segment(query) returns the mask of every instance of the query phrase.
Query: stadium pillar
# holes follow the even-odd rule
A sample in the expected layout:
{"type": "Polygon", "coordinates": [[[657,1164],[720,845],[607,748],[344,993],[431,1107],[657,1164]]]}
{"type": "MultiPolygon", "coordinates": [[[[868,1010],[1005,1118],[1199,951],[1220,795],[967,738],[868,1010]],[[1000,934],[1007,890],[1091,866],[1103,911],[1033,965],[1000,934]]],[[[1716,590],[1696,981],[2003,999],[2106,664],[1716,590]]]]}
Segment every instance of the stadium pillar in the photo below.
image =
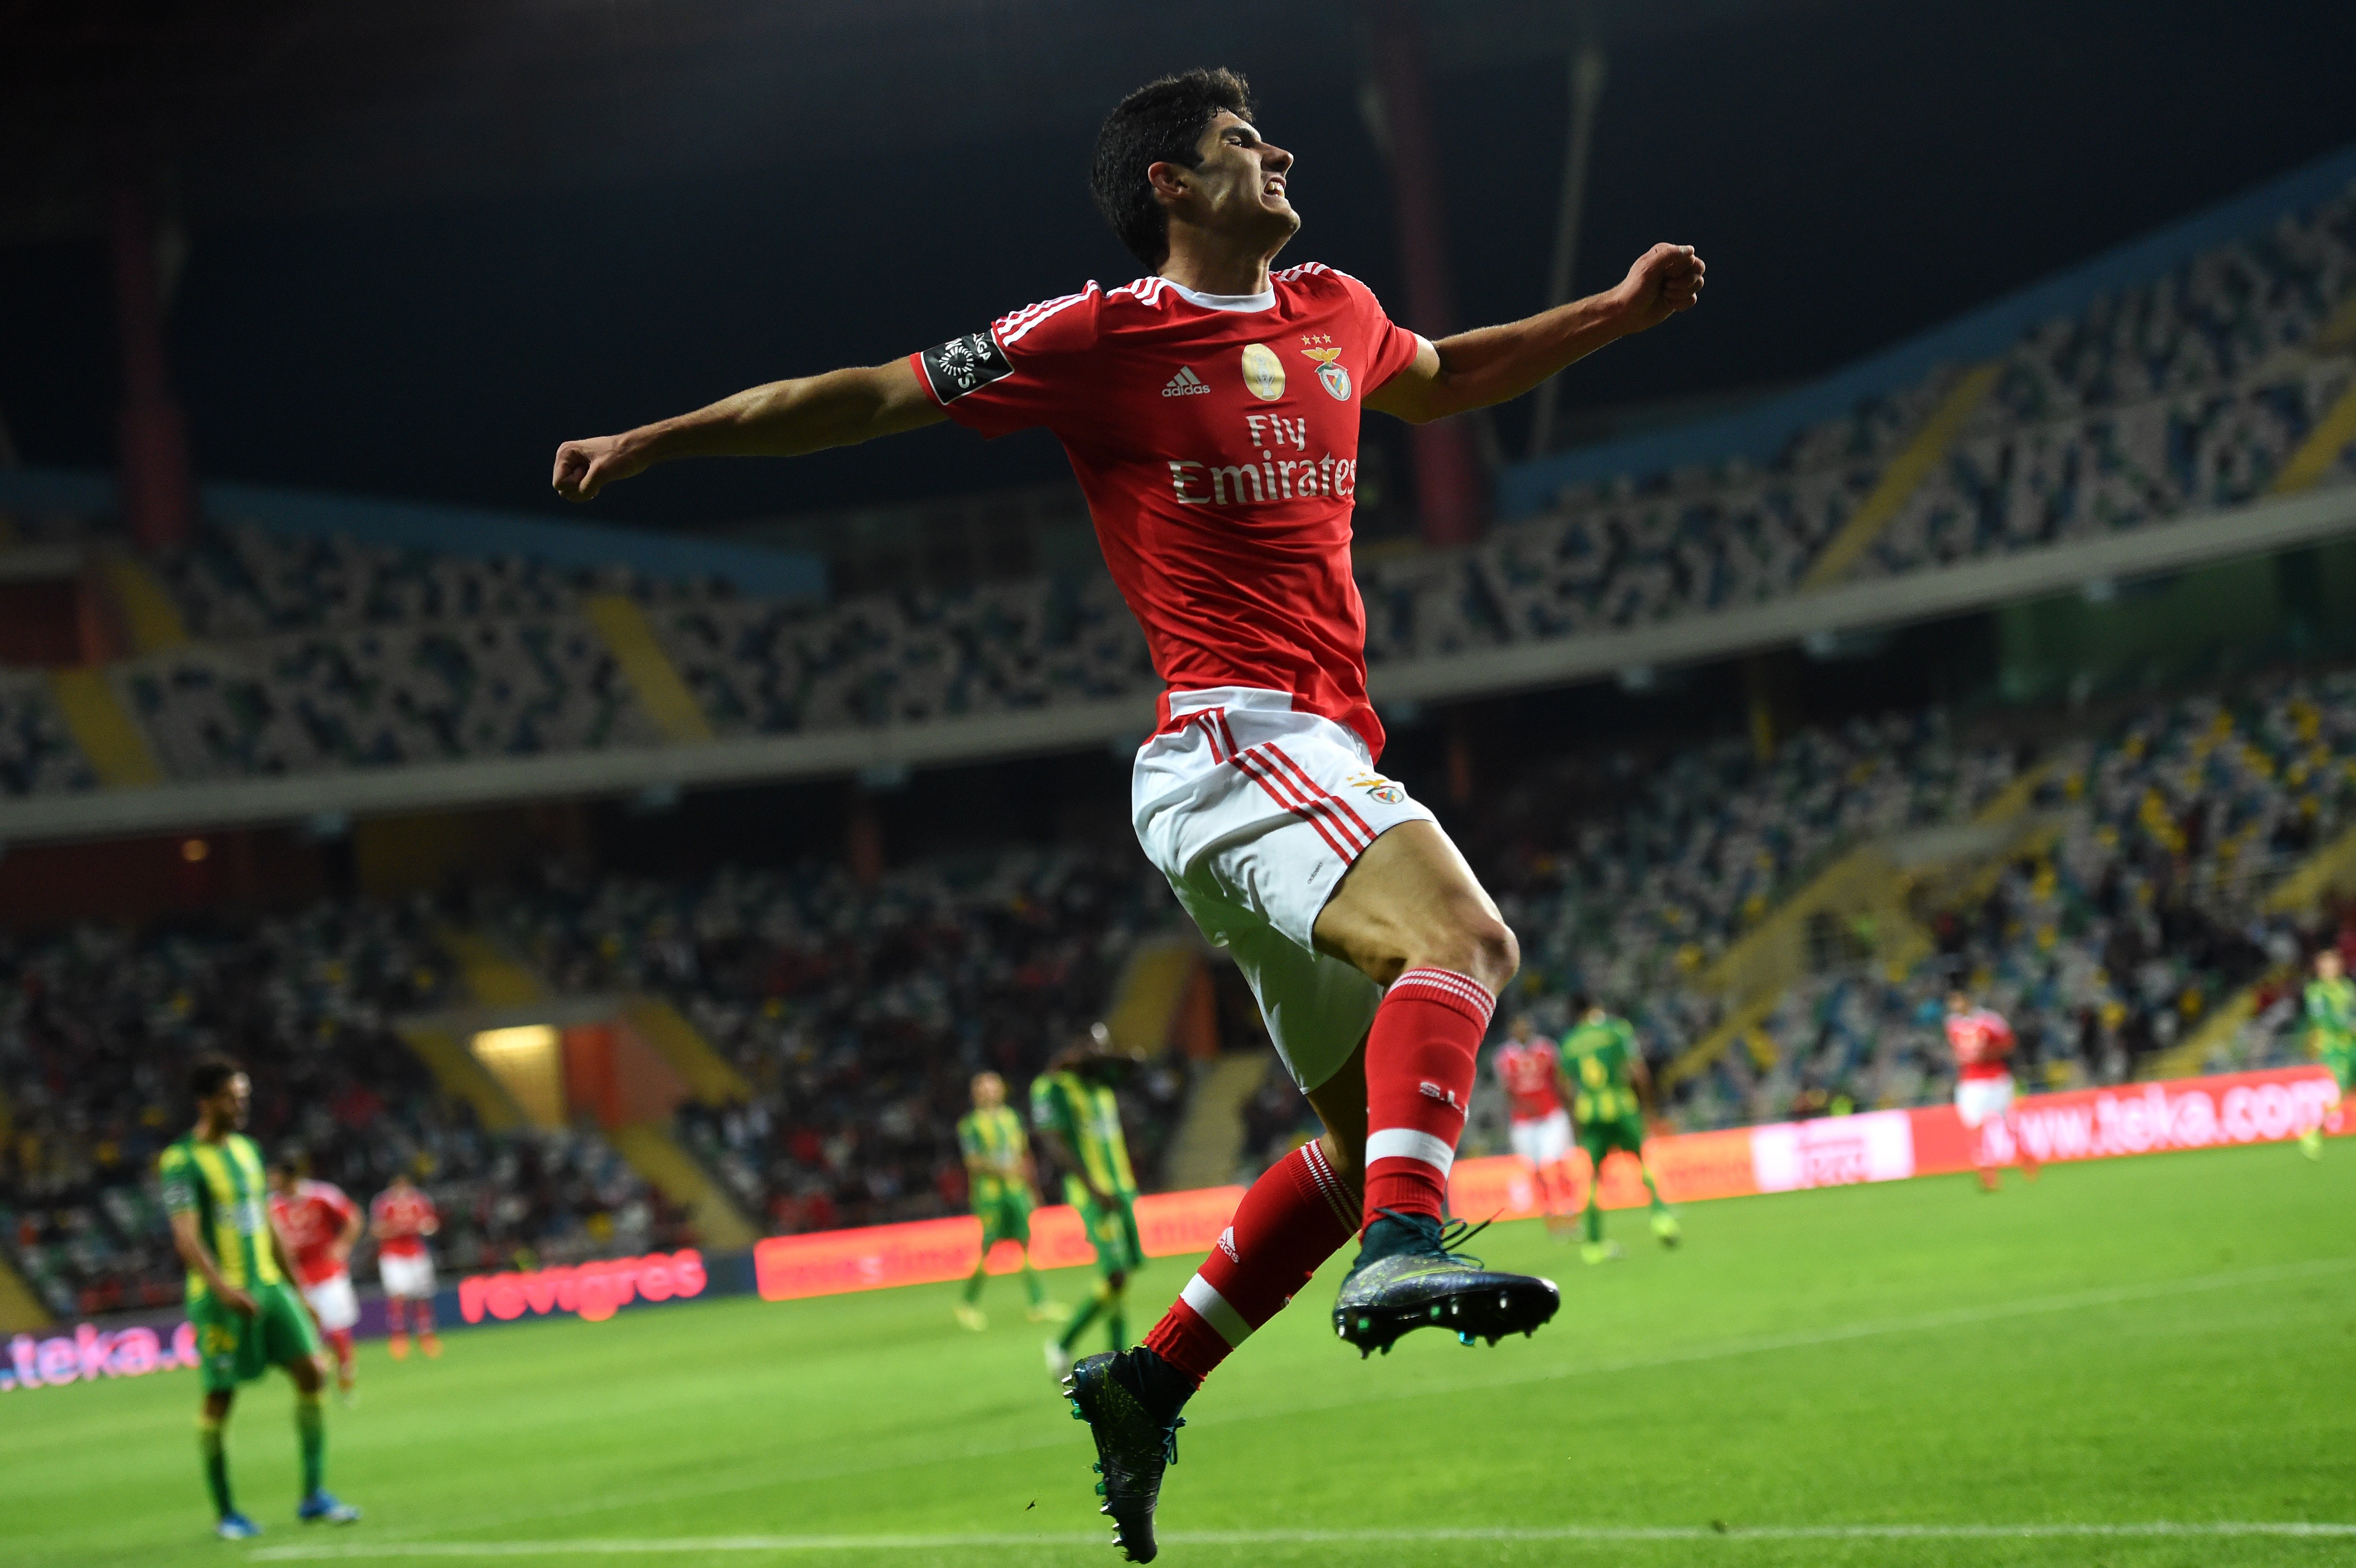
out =
{"type": "MultiPolygon", "coordinates": [[[[1382,134],[1389,152],[1395,215],[1406,287],[1405,325],[1434,340],[1452,332],[1454,321],[1446,239],[1447,231],[1424,61],[1424,43],[1411,0],[1370,0],[1365,8],[1375,88],[1380,101],[1382,134]]],[[[1468,427],[1457,420],[1415,426],[1411,434],[1419,528],[1426,543],[1438,547],[1470,543],[1479,536],[1483,507],[1482,478],[1468,427]]]]}
{"type": "Polygon", "coordinates": [[[152,202],[145,189],[128,183],[117,189],[112,201],[111,235],[123,389],[120,426],[121,515],[132,536],[143,547],[152,549],[177,543],[187,537],[194,518],[194,496],[184,416],[170,386],[164,337],[165,292],[158,267],[158,231],[152,202]]]}

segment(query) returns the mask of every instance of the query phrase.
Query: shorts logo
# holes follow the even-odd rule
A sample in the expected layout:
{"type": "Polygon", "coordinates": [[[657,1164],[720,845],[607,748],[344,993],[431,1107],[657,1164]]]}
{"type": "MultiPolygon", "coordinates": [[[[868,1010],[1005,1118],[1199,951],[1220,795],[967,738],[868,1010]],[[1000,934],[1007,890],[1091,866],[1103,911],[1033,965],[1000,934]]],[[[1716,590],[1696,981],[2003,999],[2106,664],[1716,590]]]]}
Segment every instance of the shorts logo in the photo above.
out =
{"type": "Polygon", "coordinates": [[[1363,789],[1373,801],[1387,805],[1404,805],[1408,797],[1402,786],[1382,776],[1361,773],[1353,775],[1347,780],[1348,785],[1363,789]]]}
{"type": "Polygon", "coordinates": [[[945,404],[981,386],[1011,375],[1012,367],[991,330],[958,337],[923,351],[920,359],[936,397],[945,404]]]}
{"type": "Polygon", "coordinates": [[[1162,397],[1172,398],[1191,395],[1207,395],[1211,389],[1190,367],[1183,366],[1162,389],[1162,397]]]}
{"type": "Polygon", "coordinates": [[[1276,401],[1283,396],[1286,389],[1286,379],[1283,366],[1273,351],[1264,345],[1256,343],[1246,346],[1241,351],[1240,367],[1246,387],[1255,397],[1264,401],[1276,401]]]}
{"type": "Polygon", "coordinates": [[[1348,401],[1353,386],[1348,371],[1336,361],[1343,350],[1339,347],[1304,348],[1303,354],[1318,363],[1317,377],[1323,389],[1337,400],[1348,401]]]}

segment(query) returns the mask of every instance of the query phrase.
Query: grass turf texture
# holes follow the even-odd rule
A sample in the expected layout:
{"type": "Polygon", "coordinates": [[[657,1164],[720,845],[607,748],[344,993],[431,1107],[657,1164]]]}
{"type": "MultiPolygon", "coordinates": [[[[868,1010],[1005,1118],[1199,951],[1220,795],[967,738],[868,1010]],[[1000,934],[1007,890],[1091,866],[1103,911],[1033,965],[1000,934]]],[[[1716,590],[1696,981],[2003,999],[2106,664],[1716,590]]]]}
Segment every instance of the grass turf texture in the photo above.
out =
{"type": "MultiPolygon", "coordinates": [[[[1365,1363],[1333,1340],[1324,1317],[1340,1259],[1195,1400],[1161,1509],[1164,1563],[2351,1563],[2356,1535],[2131,1534],[2113,1527],[2356,1520],[2356,1145],[2335,1145],[2319,1166],[2282,1146],[2062,1167],[1990,1199],[1965,1176],[1689,1207],[1684,1249],[1662,1253],[1634,1213],[1612,1217],[1630,1259],[1588,1269],[1534,1222],[1495,1228],[1477,1247],[1492,1263],[1549,1272],[1565,1285],[1564,1310],[1537,1339],[1470,1350],[1427,1332],[1365,1363]],[[1956,1532],[2012,1526],[2089,1526],[2087,1535],[1956,1532]],[[1933,1526],[1948,1533],[1858,1535],[1877,1526],[1933,1526]]],[[[0,1396],[0,1563],[53,1565],[305,1561],[1115,1564],[1091,1492],[1087,1435],[1054,1393],[1012,1279],[992,1282],[987,1334],[953,1326],[953,1285],[783,1305],[736,1299],[453,1334],[438,1364],[364,1349],[361,1408],[331,1411],[330,1485],[369,1511],[353,1529],[297,1526],[290,1396],[283,1377],[247,1389],[230,1431],[239,1502],[270,1531],[250,1546],[211,1541],[193,1445],[194,1376],[177,1374],[0,1396]]],[[[1141,1331],[1186,1276],[1186,1261],[1163,1260],[1135,1285],[1141,1331]]],[[[1050,1276],[1068,1300],[1087,1275],[1050,1276]]]]}

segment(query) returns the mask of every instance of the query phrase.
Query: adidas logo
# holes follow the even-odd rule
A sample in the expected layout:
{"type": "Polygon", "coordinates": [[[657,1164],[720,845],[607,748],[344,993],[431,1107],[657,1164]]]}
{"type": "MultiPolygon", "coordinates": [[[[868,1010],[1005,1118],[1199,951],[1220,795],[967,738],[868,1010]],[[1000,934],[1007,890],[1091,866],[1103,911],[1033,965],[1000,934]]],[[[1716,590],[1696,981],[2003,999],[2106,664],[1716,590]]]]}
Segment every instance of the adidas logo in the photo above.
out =
{"type": "Polygon", "coordinates": [[[1169,398],[1209,393],[1210,389],[1190,367],[1183,367],[1162,388],[1162,396],[1169,398]]]}
{"type": "Polygon", "coordinates": [[[1236,1243],[1234,1229],[1231,1224],[1224,1230],[1217,1241],[1217,1246],[1232,1262],[1240,1264],[1241,1261],[1239,1251],[1236,1243]]]}

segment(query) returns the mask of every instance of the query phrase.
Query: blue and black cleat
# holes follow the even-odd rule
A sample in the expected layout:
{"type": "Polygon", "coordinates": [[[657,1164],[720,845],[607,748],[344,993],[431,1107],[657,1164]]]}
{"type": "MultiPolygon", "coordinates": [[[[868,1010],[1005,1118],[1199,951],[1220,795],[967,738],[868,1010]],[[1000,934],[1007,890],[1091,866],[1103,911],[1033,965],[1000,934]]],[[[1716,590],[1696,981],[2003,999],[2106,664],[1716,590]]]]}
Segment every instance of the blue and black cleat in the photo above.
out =
{"type": "Polygon", "coordinates": [[[1130,1561],[1144,1563],[1157,1556],[1153,1518],[1165,1469],[1176,1461],[1175,1430],[1185,1424],[1182,1416],[1157,1417],[1130,1381],[1117,1374],[1121,1359],[1149,1352],[1130,1351],[1093,1355],[1079,1361],[1062,1382],[1075,1418],[1088,1423],[1099,1457],[1093,1467],[1102,1477],[1094,1488],[1102,1499],[1098,1511],[1114,1520],[1114,1542],[1130,1561]]]}
{"type": "Polygon", "coordinates": [[[220,1539],[231,1541],[248,1540],[259,1537],[263,1533],[262,1527],[241,1513],[232,1509],[220,1517],[216,1528],[216,1533],[220,1539]]]}
{"type": "Polygon", "coordinates": [[[324,1522],[335,1524],[348,1524],[356,1522],[361,1518],[361,1511],[358,1507],[342,1502],[332,1494],[323,1489],[313,1491],[298,1504],[297,1518],[304,1522],[324,1522]]]}
{"type": "Polygon", "coordinates": [[[1342,1285],[1333,1314],[1337,1337],[1360,1349],[1363,1359],[1418,1328],[1439,1328],[1455,1333],[1462,1345],[1483,1339],[1493,1345],[1510,1333],[1532,1334],[1556,1314],[1560,1293],[1549,1279],[1487,1270],[1479,1260],[1454,1250],[1482,1228],[1384,1210],[1367,1229],[1359,1258],[1342,1285]]]}

